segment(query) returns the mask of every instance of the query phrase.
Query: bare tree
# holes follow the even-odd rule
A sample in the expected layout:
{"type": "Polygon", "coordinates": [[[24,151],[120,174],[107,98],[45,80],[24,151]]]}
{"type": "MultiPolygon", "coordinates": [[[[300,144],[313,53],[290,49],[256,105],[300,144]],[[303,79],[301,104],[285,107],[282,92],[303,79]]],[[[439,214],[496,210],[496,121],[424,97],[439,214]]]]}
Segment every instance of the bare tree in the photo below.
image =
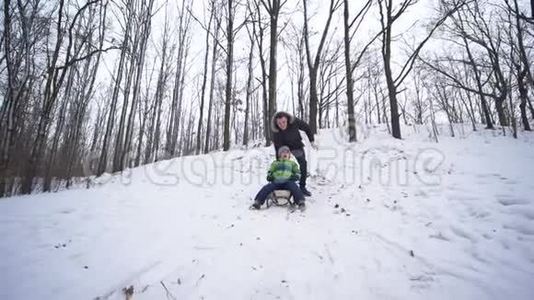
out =
{"type": "Polygon", "coordinates": [[[308,17],[307,0],[303,0],[304,10],[304,37],[307,61],[308,66],[310,90],[309,115],[309,121],[310,127],[313,133],[317,133],[317,127],[318,105],[319,100],[317,88],[317,82],[318,70],[321,62],[320,59],[330,26],[333,14],[342,4],[341,0],[330,0],[327,20],[322,32],[320,41],[314,57],[312,57],[310,46],[310,36],[308,22],[308,17]]]}
{"type": "MultiPolygon", "coordinates": [[[[100,175],[106,171],[108,162],[107,159],[109,151],[109,143],[112,138],[113,129],[115,124],[114,120],[117,107],[119,94],[121,87],[126,60],[126,55],[128,51],[134,10],[133,9],[129,9],[125,19],[124,37],[121,46],[121,52],[117,67],[116,75],[114,79],[114,86],[109,113],[107,119],[107,123],[98,166],[97,175],[100,175]]],[[[133,0],[127,0],[126,7],[131,7],[133,0]]]]}
{"type": "Polygon", "coordinates": [[[270,132],[269,126],[270,118],[268,113],[269,109],[268,86],[267,87],[268,76],[266,66],[266,62],[264,54],[264,32],[266,27],[263,23],[260,5],[259,1],[255,1],[256,13],[255,19],[252,23],[256,33],[256,43],[258,47],[258,58],[260,63],[261,71],[261,77],[260,81],[262,89],[262,96],[263,118],[262,116],[264,132],[265,144],[268,147],[271,143],[270,132]],[[257,31],[256,28],[256,23],[257,25],[257,31]]]}
{"type": "MultiPolygon", "coordinates": [[[[146,164],[153,161],[158,161],[158,153],[160,149],[161,139],[162,106],[166,88],[170,75],[168,58],[169,54],[169,32],[170,30],[168,22],[168,16],[166,11],[165,16],[165,20],[161,45],[160,47],[161,51],[161,60],[154,98],[154,104],[152,108],[152,115],[150,119],[150,124],[146,149],[145,150],[145,156],[144,160],[146,164]]],[[[146,122],[146,117],[140,122],[146,122]]],[[[140,133],[140,139],[143,135],[143,132],[140,133]]],[[[146,97],[148,98],[148,85],[146,97]]],[[[139,142],[139,150],[141,146],[141,142],[139,142]]]]}
{"type": "MultiPolygon", "coordinates": [[[[77,11],[69,25],[64,28],[63,19],[65,17],[64,6],[64,1],[60,0],[58,11],[58,21],[56,29],[56,41],[53,49],[50,53],[46,74],[46,79],[43,96],[43,105],[38,123],[36,136],[32,144],[29,158],[21,188],[22,193],[27,194],[31,193],[33,185],[33,180],[36,174],[38,166],[41,161],[44,147],[50,123],[50,115],[55,104],[67,73],[70,67],[83,58],[75,56],[79,53],[72,53],[75,38],[74,31],[78,19],[88,7],[98,2],[98,0],[88,2],[77,11]],[[63,43],[65,36],[65,32],[67,35],[67,43],[64,58],[64,64],[60,66],[60,57],[63,43]]],[[[96,51],[89,54],[91,56],[101,51],[96,51]]]]}
{"type": "Polygon", "coordinates": [[[344,25],[344,42],[345,58],[346,80],[347,108],[349,132],[349,142],[355,142],[357,139],[356,124],[356,120],[354,112],[354,96],[353,67],[351,59],[351,48],[350,44],[351,40],[351,27],[359,20],[363,19],[365,15],[368,11],[371,5],[372,1],[368,0],[364,6],[351,22],[349,19],[349,0],[344,0],[344,11],[343,15],[344,25]]]}
{"type": "Polygon", "coordinates": [[[268,110],[267,115],[269,118],[274,115],[276,108],[277,76],[277,49],[279,32],[278,31],[278,24],[280,11],[283,6],[287,3],[287,0],[260,0],[268,14],[270,18],[270,34],[269,77],[268,75],[269,83],[269,95],[268,110]]]}
{"type": "MultiPolygon", "coordinates": [[[[245,113],[244,125],[243,138],[243,145],[247,146],[249,142],[249,129],[250,121],[249,123],[250,111],[250,106],[251,98],[253,94],[253,85],[254,71],[253,64],[254,50],[256,34],[255,30],[255,26],[246,26],[250,44],[250,48],[248,56],[248,60],[247,64],[248,68],[248,74],[246,86],[245,113]]],[[[253,13],[250,4],[247,7],[251,20],[253,13]]]]}
{"type": "Polygon", "coordinates": [[[290,79],[292,103],[294,111],[294,115],[301,119],[306,119],[305,113],[306,107],[306,101],[305,97],[306,91],[306,80],[305,82],[306,68],[305,64],[304,35],[303,28],[300,27],[293,22],[289,22],[289,28],[286,39],[281,41],[286,49],[286,60],[288,64],[288,70],[290,79]]]}
{"type": "Polygon", "coordinates": [[[172,92],[172,102],[170,106],[170,115],[167,128],[166,137],[166,145],[165,149],[168,156],[173,157],[177,154],[177,145],[179,133],[181,116],[182,112],[184,83],[185,79],[185,71],[187,62],[188,50],[190,39],[190,28],[192,16],[187,7],[190,6],[190,1],[184,0],[179,10],[178,41],[176,64],[176,69],[174,79],[174,84],[172,92]]]}
{"type": "MultiPolygon", "coordinates": [[[[530,88],[534,89],[534,78],[533,73],[530,67],[531,65],[531,61],[527,53],[525,43],[525,18],[522,18],[522,14],[519,9],[518,0],[513,0],[513,8],[509,3],[509,1],[505,1],[508,9],[508,12],[512,14],[514,18],[514,22],[516,33],[517,49],[518,55],[522,65],[516,66],[523,70],[517,70],[521,78],[517,78],[522,82],[526,78],[530,84],[530,88]],[[524,72],[523,76],[521,74],[524,72]]],[[[526,95],[525,101],[528,105],[531,113],[532,118],[534,119],[534,107],[532,103],[528,97],[528,86],[521,86],[520,94],[526,95]]],[[[534,0],[531,0],[532,15],[534,20],[534,0]]]]}
{"type": "Polygon", "coordinates": [[[219,12],[217,8],[213,6],[215,17],[216,24],[212,40],[213,49],[212,47],[211,65],[211,69],[209,99],[208,111],[205,140],[204,153],[208,153],[210,149],[210,142],[212,112],[214,104],[214,93],[216,81],[217,61],[218,53],[218,43],[217,43],[220,27],[219,12]]]}
{"type": "Polygon", "coordinates": [[[199,108],[200,112],[197,129],[196,149],[196,153],[199,155],[202,147],[201,142],[201,137],[203,117],[205,98],[205,92],[207,81],[208,71],[209,47],[210,33],[212,22],[214,17],[215,9],[215,5],[214,0],[210,2],[211,9],[210,16],[208,22],[205,41],[206,45],[204,60],[203,75],[202,80],[201,93],[200,106],[199,108]]]}
{"type": "Polygon", "coordinates": [[[414,62],[419,53],[437,29],[456,11],[466,3],[463,1],[452,3],[452,7],[443,6],[444,11],[443,15],[436,21],[427,34],[417,45],[407,59],[401,66],[401,70],[397,76],[393,76],[393,71],[391,66],[392,48],[391,46],[393,33],[393,26],[398,19],[402,15],[412,6],[418,2],[417,0],[404,0],[395,8],[392,0],[379,0],[380,19],[382,31],[382,52],[386,82],[388,89],[388,96],[390,105],[391,123],[392,133],[393,137],[400,139],[401,137],[397,96],[399,87],[409,74],[413,67],[414,62]]]}
{"type": "Polygon", "coordinates": [[[246,18],[242,23],[237,26],[234,26],[235,18],[237,10],[234,0],[227,0],[226,7],[226,48],[224,49],[226,53],[226,75],[225,92],[224,113],[223,150],[227,152],[230,148],[231,139],[230,134],[231,110],[234,96],[233,92],[234,52],[234,47],[235,37],[240,29],[249,21],[246,18]]]}

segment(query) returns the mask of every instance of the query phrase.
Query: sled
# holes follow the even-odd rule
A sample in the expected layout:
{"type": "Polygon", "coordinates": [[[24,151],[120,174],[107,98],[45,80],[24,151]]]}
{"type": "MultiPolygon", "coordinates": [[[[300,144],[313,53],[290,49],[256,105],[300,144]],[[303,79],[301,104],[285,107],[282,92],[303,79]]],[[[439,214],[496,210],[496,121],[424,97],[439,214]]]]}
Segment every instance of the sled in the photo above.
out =
{"type": "Polygon", "coordinates": [[[292,195],[290,191],[288,190],[275,190],[267,197],[266,201],[266,205],[267,207],[274,206],[286,206],[291,205],[291,207],[294,203],[292,195]]]}

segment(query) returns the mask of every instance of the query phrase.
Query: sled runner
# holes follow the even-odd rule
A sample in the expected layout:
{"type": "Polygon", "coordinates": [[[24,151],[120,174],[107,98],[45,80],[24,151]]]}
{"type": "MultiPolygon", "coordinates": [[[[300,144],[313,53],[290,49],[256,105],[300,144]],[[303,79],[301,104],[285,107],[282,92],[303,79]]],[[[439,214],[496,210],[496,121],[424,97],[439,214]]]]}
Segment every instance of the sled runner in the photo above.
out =
{"type": "MultiPolygon", "coordinates": [[[[265,200],[265,204],[267,209],[272,206],[287,207],[290,214],[298,209],[303,213],[306,209],[304,202],[299,205],[296,204],[292,194],[289,190],[285,190],[279,189],[281,190],[276,190],[269,194],[265,200]]],[[[256,206],[254,204],[248,209],[255,210],[260,210],[261,205],[256,206]]]]}
{"type": "Polygon", "coordinates": [[[294,205],[294,203],[292,195],[290,191],[288,190],[275,190],[270,194],[266,200],[266,205],[267,207],[274,206],[283,206],[294,205]]]}

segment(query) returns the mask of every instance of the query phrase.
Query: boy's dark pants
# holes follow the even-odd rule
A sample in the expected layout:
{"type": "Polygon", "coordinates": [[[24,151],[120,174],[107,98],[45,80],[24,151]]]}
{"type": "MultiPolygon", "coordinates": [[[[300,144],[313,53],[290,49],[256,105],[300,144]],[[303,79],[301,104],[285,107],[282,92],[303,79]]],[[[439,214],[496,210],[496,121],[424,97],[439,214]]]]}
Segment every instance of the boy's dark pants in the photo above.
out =
{"type": "Polygon", "coordinates": [[[289,190],[294,198],[295,203],[299,203],[305,200],[304,196],[302,192],[295,182],[291,181],[287,181],[285,182],[272,182],[262,187],[262,188],[258,193],[254,199],[257,200],[263,204],[269,194],[276,190],[289,190]]]}

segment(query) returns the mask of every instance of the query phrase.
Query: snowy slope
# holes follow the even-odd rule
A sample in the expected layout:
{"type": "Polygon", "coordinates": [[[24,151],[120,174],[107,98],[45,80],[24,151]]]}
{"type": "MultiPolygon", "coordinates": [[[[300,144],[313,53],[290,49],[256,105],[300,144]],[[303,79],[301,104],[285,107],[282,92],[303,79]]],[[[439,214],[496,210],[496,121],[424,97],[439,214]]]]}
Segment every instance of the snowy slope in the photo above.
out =
{"type": "Polygon", "coordinates": [[[124,299],[123,288],[134,285],[133,299],[362,299],[533,299],[534,288],[534,136],[523,135],[517,140],[491,132],[479,131],[460,138],[441,138],[438,144],[429,140],[425,129],[405,131],[405,141],[392,140],[380,127],[365,134],[367,138],[354,145],[345,144],[335,131],[323,132],[318,138],[321,150],[308,152],[312,174],[309,185],[314,196],[309,199],[307,212],[289,214],[287,209],[277,207],[259,211],[248,211],[252,198],[264,182],[265,171],[272,158],[272,149],[241,150],[171,160],[131,170],[120,176],[105,176],[95,188],[19,197],[0,200],[0,299],[124,299]]]}

